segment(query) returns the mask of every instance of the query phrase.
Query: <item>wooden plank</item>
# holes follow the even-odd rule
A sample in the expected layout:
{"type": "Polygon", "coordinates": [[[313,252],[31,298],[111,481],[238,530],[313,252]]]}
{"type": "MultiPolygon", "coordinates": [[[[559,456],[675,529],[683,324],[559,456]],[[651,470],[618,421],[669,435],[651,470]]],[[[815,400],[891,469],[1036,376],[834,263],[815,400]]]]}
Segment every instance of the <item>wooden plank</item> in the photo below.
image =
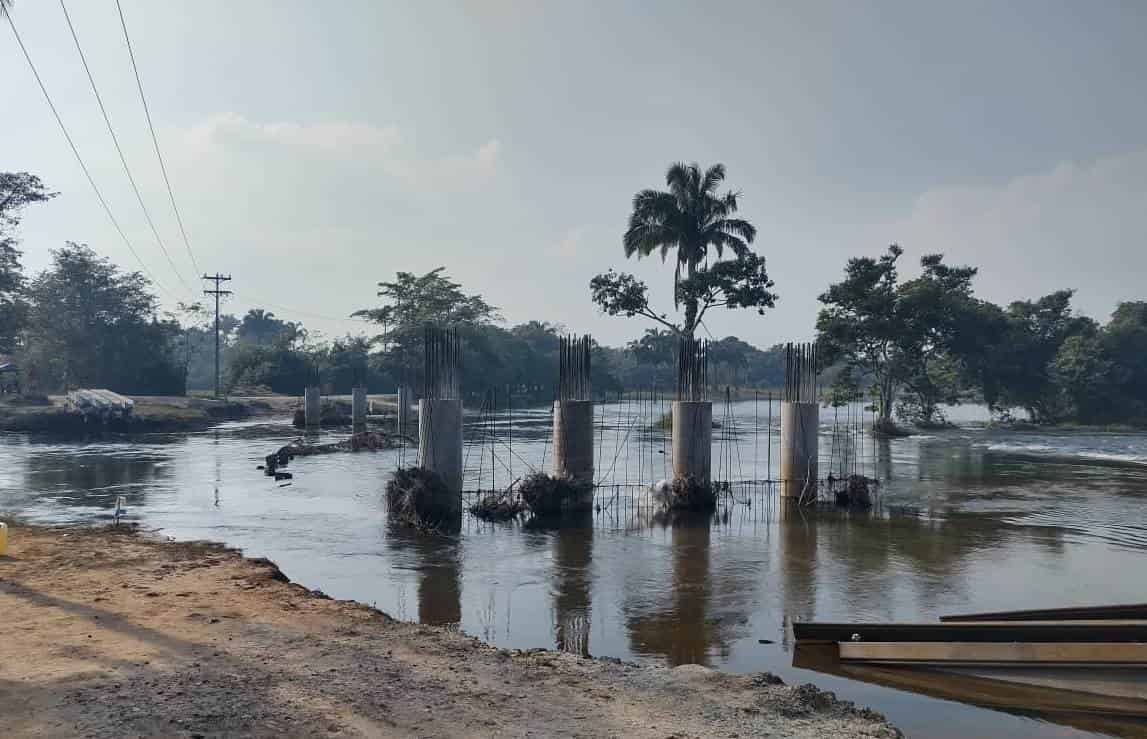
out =
{"type": "Polygon", "coordinates": [[[905,665],[843,663],[836,659],[837,645],[796,645],[792,666],[947,700],[952,700],[1005,711],[1017,711],[1080,729],[1130,736],[1141,736],[1144,732],[1143,719],[1147,717],[1147,700],[1120,695],[1093,693],[1044,685],[1018,684],[996,678],[959,674],[934,668],[905,665]]]}
{"type": "Polygon", "coordinates": [[[998,622],[972,622],[925,624],[794,623],[793,630],[796,641],[863,642],[1099,642],[1124,643],[1147,642],[1147,621],[1068,621],[1016,622],[1002,621],[998,622]]]}
{"type": "Polygon", "coordinates": [[[843,661],[937,663],[983,663],[1143,665],[1147,667],[1147,644],[1111,643],[1031,643],[939,642],[848,642],[839,644],[839,658],[843,661]]]}
{"type": "Polygon", "coordinates": [[[1033,669],[1030,665],[993,664],[989,665],[945,665],[936,669],[943,672],[1004,681],[1009,683],[1064,690],[1147,701],[1147,674],[1137,666],[1130,667],[1124,665],[1085,667],[1077,665],[1041,665],[1033,669]]]}
{"type": "Polygon", "coordinates": [[[1147,604],[1123,604],[1100,606],[1080,606],[1049,609],[1036,609],[947,615],[940,618],[941,623],[972,621],[1042,621],[1065,620],[1147,620],[1147,604]]]}

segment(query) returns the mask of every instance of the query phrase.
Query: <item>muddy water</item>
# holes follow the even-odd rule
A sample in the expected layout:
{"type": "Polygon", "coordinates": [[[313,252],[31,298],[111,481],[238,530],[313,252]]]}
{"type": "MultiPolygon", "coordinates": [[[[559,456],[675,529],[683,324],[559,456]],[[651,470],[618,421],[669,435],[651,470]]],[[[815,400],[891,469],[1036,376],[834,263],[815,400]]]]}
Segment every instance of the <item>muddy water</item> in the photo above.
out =
{"type": "MultiPolygon", "coordinates": [[[[833,434],[832,413],[822,413],[822,470],[840,467],[841,459],[885,480],[874,512],[786,511],[769,486],[734,487],[732,499],[715,517],[665,519],[652,515],[637,487],[666,475],[665,440],[647,423],[662,410],[657,404],[605,406],[599,420],[599,474],[608,487],[598,496],[601,510],[552,529],[483,524],[466,515],[458,538],[425,537],[387,526],[381,491],[390,473],[410,451],[337,455],[295,460],[291,484],[272,482],[254,469],[262,456],[296,435],[284,422],[235,423],[203,433],[64,443],[11,435],[0,436],[0,510],[40,522],[107,521],[117,495],[128,498],[129,517],[174,537],[216,539],[277,561],[293,579],[334,596],[372,603],[396,616],[458,627],[503,647],[546,647],[667,664],[700,663],[735,672],[774,671],[790,681],[810,681],[884,712],[911,736],[944,737],[975,735],[1076,736],[1082,732],[1033,719],[937,700],[793,668],[786,625],[793,620],[933,620],[942,613],[1145,600],[1143,568],[1147,558],[1147,437],[1139,435],[985,431],[979,408],[957,409],[958,429],[887,441],[833,434]]],[[[468,488],[502,486],[548,459],[545,412],[520,412],[469,418],[468,488]]],[[[714,465],[718,478],[767,480],[777,463],[776,410],[771,431],[764,402],[715,407],[714,465]]]]}

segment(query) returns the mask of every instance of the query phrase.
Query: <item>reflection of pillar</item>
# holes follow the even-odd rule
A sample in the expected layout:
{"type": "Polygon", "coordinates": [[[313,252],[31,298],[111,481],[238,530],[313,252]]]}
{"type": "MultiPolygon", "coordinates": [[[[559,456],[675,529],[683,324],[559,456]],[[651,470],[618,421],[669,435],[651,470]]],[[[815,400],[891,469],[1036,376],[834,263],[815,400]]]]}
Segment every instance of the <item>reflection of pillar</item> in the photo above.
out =
{"type": "Polygon", "coordinates": [[[672,446],[674,477],[680,479],[690,478],[707,487],[711,479],[712,425],[712,403],[707,401],[675,401],[672,405],[672,446]]]}
{"type": "Polygon", "coordinates": [[[891,439],[883,435],[876,435],[876,479],[880,481],[887,481],[893,479],[893,468],[891,450],[891,439]]]}
{"type": "Polygon", "coordinates": [[[795,620],[807,620],[815,616],[816,594],[815,574],[816,570],[817,538],[816,520],[810,516],[806,518],[804,509],[794,500],[787,501],[781,500],[780,505],[780,541],[782,606],[785,625],[795,620]]]}
{"type": "Polygon", "coordinates": [[[419,570],[418,607],[420,623],[436,625],[453,625],[461,622],[461,581],[459,544],[456,540],[445,544],[435,538],[419,536],[419,540],[423,555],[419,570]]]}
{"type": "Polygon", "coordinates": [[[713,581],[710,570],[710,545],[712,514],[683,513],[672,516],[672,575],[670,604],[654,611],[631,615],[627,620],[632,653],[643,655],[662,655],[670,666],[686,664],[709,664],[710,649],[722,643],[721,624],[709,618],[713,581]]]}
{"type": "Polygon", "coordinates": [[[366,430],[367,414],[367,392],[366,387],[360,386],[352,388],[351,407],[352,405],[352,430],[357,433],[366,430]]]}
{"type": "Polygon", "coordinates": [[[309,428],[320,426],[321,414],[321,395],[319,386],[306,386],[304,393],[304,403],[305,425],[309,428]]]}
{"type": "Polygon", "coordinates": [[[705,516],[695,521],[679,520],[673,527],[673,585],[677,627],[669,653],[671,665],[692,664],[708,664],[710,643],[715,637],[707,616],[710,605],[711,588],[710,563],[711,516],[705,516]]]}
{"type": "Polygon", "coordinates": [[[418,619],[420,623],[436,625],[453,625],[461,622],[461,603],[462,584],[461,565],[461,543],[459,539],[425,535],[408,527],[395,525],[388,528],[385,545],[396,552],[395,559],[401,563],[410,560],[410,569],[417,573],[417,593],[418,619]]]}
{"type": "MultiPolygon", "coordinates": [[[[459,494],[462,489],[462,405],[459,399],[421,399],[419,403],[419,436],[418,463],[420,467],[437,473],[452,493],[459,494]]],[[[460,509],[462,500],[455,494],[460,509]]]]}
{"type": "Polygon", "coordinates": [[[782,497],[802,497],[814,491],[818,476],[818,453],[819,405],[815,402],[783,402],[781,409],[780,473],[782,497]]]}
{"type": "Polygon", "coordinates": [[[593,522],[592,513],[587,512],[574,518],[566,518],[553,535],[555,580],[554,602],[555,620],[555,645],[558,650],[588,657],[591,620],[591,573],[593,538],[593,522]]]}

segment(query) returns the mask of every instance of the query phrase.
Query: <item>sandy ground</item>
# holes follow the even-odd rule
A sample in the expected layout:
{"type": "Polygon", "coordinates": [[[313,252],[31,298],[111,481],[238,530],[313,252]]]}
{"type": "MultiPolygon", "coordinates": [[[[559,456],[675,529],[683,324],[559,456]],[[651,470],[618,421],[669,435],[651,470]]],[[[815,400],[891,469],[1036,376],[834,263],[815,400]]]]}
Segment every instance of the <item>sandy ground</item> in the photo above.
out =
{"type": "Polygon", "coordinates": [[[805,737],[900,736],[880,715],[857,709],[809,686],[788,687],[769,676],[733,676],[698,667],[667,669],[580,658],[550,651],[502,651],[450,630],[397,622],[380,612],[353,602],[334,601],[289,582],[271,562],[245,559],[237,552],[206,543],[173,543],[129,530],[19,527],[10,531],[10,555],[0,561],[0,730],[4,737],[532,737],[805,737]]]}

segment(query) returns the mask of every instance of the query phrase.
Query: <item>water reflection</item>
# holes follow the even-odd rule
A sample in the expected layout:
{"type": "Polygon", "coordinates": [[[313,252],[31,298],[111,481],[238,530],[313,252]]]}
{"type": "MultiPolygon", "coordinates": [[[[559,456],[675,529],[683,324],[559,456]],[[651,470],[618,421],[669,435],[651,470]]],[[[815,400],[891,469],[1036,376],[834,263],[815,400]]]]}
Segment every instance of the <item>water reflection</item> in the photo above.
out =
{"type": "Polygon", "coordinates": [[[778,501],[777,511],[780,523],[781,590],[783,594],[783,615],[786,639],[789,631],[787,625],[796,620],[809,620],[816,611],[816,574],[818,537],[819,527],[812,511],[791,500],[778,501]]]}
{"type": "MultiPolygon", "coordinates": [[[[1147,478],[1147,436],[1132,434],[1035,434],[965,428],[910,438],[865,440],[865,471],[884,479],[871,513],[786,509],[770,488],[760,486],[720,515],[654,520],[620,488],[603,500],[603,510],[546,530],[466,522],[461,537],[430,537],[386,525],[380,493],[403,452],[312,457],[293,462],[294,481],[284,488],[254,469],[264,455],[299,435],[287,425],[245,423],[198,434],[80,444],[42,443],[0,433],[0,509],[51,522],[98,521],[123,494],[136,520],[177,537],[218,539],[278,562],[291,577],[338,597],[357,599],[426,623],[453,625],[511,648],[547,647],[676,665],[694,662],[737,671],[775,670],[792,682],[821,679],[790,666],[791,653],[757,640],[782,641],[790,620],[933,620],[943,613],[1142,600],[1141,561],[1147,549],[1147,526],[1141,521],[1147,478]]],[[[944,735],[944,726],[967,726],[970,710],[977,716],[977,734],[1006,734],[994,714],[927,700],[829,677],[826,686],[847,698],[885,711],[911,735],[944,735]]],[[[510,457],[507,419],[500,419],[496,451],[514,471],[497,466],[506,483],[549,458],[547,410],[530,415],[515,410],[510,457]]],[[[624,480],[648,469],[661,440],[638,434],[624,441],[628,424],[613,406],[603,409],[597,447],[624,480]]],[[[780,439],[739,433],[722,443],[740,443],[745,476],[763,480],[780,439]]],[[[828,428],[822,437],[822,467],[834,452],[828,428]]],[[[1031,723],[1012,733],[1038,734],[1041,725],[1031,723]]],[[[752,427],[751,403],[737,428],[752,427]]],[[[469,480],[481,469],[472,455],[469,480]]]]}
{"type": "Polygon", "coordinates": [[[413,558],[412,567],[418,574],[417,590],[418,622],[426,624],[456,627],[462,620],[462,543],[458,537],[427,534],[396,524],[390,524],[387,530],[387,548],[413,558]]]}
{"type": "Polygon", "coordinates": [[[561,526],[552,532],[553,560],[553,603],[555,648],[586,657],[590,656],[592,567],[594,541],[593,530],[593,511],[586,511],[564,515],[561,526]]]}
{"type": "Polygon", "coordinates": [[[721,643],[720,625],[708,616],[713,582],[710,571],[710,550],[713,516],[709,514],[680,514],[663,520],[663,525],[670,527],[672,567],[666,591],[655,595],[655,602],[648,608],[635,605],[627,609],[626,624],[633,651],[642,654],[663,656],[667,663],[673,666],[692,663],[709,665],[711,650],[721,643]]]}
{"type": "Polygon", "coordinates": [[[75,450],[46,446],[38,449],[33,447],[23,460],[23,493],[37,498],[39,505],[49,501],[66,506],[73,505],[102,508],[114,505],[117,496],[125,497],[129,506],[136,507],[145,503],[151,490],[170,479],[172,458],[150,447],[124,455],[124,449],[113,447],[94,447],[75,450]]]}

